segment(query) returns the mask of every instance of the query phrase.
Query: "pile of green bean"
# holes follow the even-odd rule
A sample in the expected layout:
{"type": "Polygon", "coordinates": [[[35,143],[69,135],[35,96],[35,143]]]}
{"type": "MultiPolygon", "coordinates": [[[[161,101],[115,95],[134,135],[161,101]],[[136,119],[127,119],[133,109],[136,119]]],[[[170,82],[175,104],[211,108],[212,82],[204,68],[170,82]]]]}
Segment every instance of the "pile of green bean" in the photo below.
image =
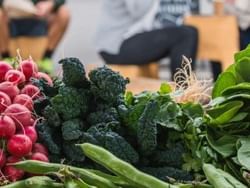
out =
{"type": "Polygon", "coordinates": [[[101,171],[79,168],[62,164],[48,163],[37,161],[28,160],[12,164],[15,168],[21,169],[29,173],[42,175],[41,176],[37,176],[21,181],[4,186],[2,188],[61,188],[196,188],[212,188],[212,186],[204,184],[181,184],[175,185],[164,182],[156,178],[142,172],[138,170],[134,167],[128,163],[121,160],[106,150],[98,146],[87,144],[81,144],[80,146],[83,150],[86,156],[111,171],[114,175],[107,174],[101,171]]]}

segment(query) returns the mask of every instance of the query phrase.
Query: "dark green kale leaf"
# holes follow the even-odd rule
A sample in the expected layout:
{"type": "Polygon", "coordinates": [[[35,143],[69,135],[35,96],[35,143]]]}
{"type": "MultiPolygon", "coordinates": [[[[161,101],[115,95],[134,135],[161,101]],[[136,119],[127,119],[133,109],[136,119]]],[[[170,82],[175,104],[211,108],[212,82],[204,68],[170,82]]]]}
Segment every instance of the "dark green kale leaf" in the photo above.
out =
{"type": "Polygon", "coordinates": [[[73,119],[71,120],[65,121],[62,125],[61,129],[62,131],[62,136],[64,140],[69,141],[75,140],[79,139],[82,135],[83,133],[81,129],[83,123],[78,119],[73,119]]]}
{"type": "Polygon", "coordinates": [[[108,108],[94,112],[93,112],[88,116],[87,120],[90,125],[96,125],[102,123],[111,123],[118,126],[120,125],[119,115],[116,109],[112,107],[110,108],[108,108]]]}
{"type": "Polygon", "coordinates": [[[66,159],[70,160],[68,161],[72,161],[83,162],[85,160],[85,156],[80,147],[75,144],[81,144],[83,143],[79,140],[76,141],[65,141],[63,144],[63,152],[65,157],[66,155],[66,159]]]}
{"type": "Polygon", "coordinates": [[[128,79],[124,79],[120,74],[104,66],[91,71],[89,74],[89,76],[91,83],[91,90],[94,96],[101,99],[107,103],[116,105],[122,103],[123,103],[125,91],[126,91],[126,86],[129,82],[129,80],[128,79]]]}
{"type": "Polygon", "coordinates": [[[110,127],[106,124],[99,124],[96,126],[92,126],[88,131],[88,133],[94,137],[98,142],[98,146],[99,145],[105,148],[111,152],[115,155],[124,160],[131,163],[137,163],[139,159],[138,153],[135,150],[125,139],[118,134],[112,131],[112,127],[110,127]]]}
{"type": "Polygon", "coordinates": [[[68,120],[76,118],[80,116],[85,116],[88,110],[90,94],[88,90],[82,89],[78,89],[71,87],[61,87],[59,90],[59,94],[52,98],[51,97],[51,102],[52,106],[63,119],[64,120],[68,120]]]}
{"type": "Polygon", "coordinates": [[[160,150],[155,151],[153,155],[150,158],[153,166],[168,166],[172,167],[181,168],[183,163],[184,163],[183,158],[183,156],[186,151],[184,145],[184,143],[179,142],[179,143],[172,145],[167,149],[163,151],[158,151],[160,150]]]}
{"type": "Polygon", "coordinates": [[[35,111],[37,115],[42,116],[43,116],[43,112],[46,107],[46,106],[50,105],[50,101],[48,97],[44,97],[44,98],[35,99],[34,102],[34,111],[35,111]]]}
{"type": "Polygon", "coordinates": [[[61,124],[61,120],[58,114],[55,109],[51,106],[48,106],[44,109],[43,114],[44,118],[46,118],[48,122],[49,125],[52,126],[59,127],[61,124]]]}
{"type": "MultiPolygon", "coordinates": [[[[42,79],[31,78],[31,82],[40,89],[40,91],[46,95],[47,97],[51,97],[55,96],[58,92],[58,88],[56,84],[55,86],[53,85],[54,86],[49,85],[47,81],[46,80],[42,78],[42,79]]],[[[59,83],[59,81],[57,80],[55,80],[54,83],[59,83]]],[[[62,84],[61,81],[60,84],[62,84]]]]}
{"type": "Polygon", "coordinates": [[[59,138],[60,131],[59,134],[57,130],[50,127],[46,121],[42,121],[44,122],[40,122],[36,125],[36,129],[39,137],[39,142],[43,143],[48,149],[50,153],[57,155],[59,155],[61,152],[61,142],[59,138]]]}
{"type": "Polygon", "coordinates": [[[87,78],[86,77],[86,73],[82,62],[77,58],[65,58],[61,60],[60,59],[59,64],[62,64],[63,74],[63,81],[67,87],[68,86],[80,88],[88,88],[89,86],[89,82],[87,78]]]}
{"type": "Polygon", "coordinates": [[[144,172],[156,177],[164,181],[169,181],[169,178],[174,178],[175,180],[182,181],[192,181],[194,178],[191,174],[186,171],[171,167],[165,167],[157,168],[149,167],[145,167],[140,169],[141,170],[144,172]]]}
{"type": "Polygon", "coordinates": [[[141,153],[144,155],[151,155],[156,148],[157,146],[157,125],[154,120],[155,120],[155,116],[156,116],[159,110],[159,106],[157,102],[158,101],[150,101],[147,105],[144,111],[139,120],[137,130],[137,139],[141,153]]]}

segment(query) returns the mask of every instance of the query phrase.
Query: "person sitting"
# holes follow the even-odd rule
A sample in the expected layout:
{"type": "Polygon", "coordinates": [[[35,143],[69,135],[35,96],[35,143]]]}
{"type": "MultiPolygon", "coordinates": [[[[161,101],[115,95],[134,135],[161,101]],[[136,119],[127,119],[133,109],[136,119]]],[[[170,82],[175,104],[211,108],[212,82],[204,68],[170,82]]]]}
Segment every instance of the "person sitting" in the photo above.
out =
{"type": "MultiPolygon", "coordinates": [[[[44,59],[52,57],[53,53],[61,40],[68,26],[70,18],[70,14],[68,9],[65,4],[65,0],[33,0],[31,1],[35,4],[36,10],[36,14],[33,18],[44,19],[47,21],[48,25],[48,45],[46,51],[44,55],[44,59]]],[[[0,55],[4,58],[8,58],[9,56],[8,48],[9,36],[9,30],[8,23],[9,25],[8,13],[2,8],[0,8],[0,55]]],[[[0,0],[0,7],[3,7],[4,1],[5,0],[0,0]]]]}
{"type": "Polygon", "coordinates": [[[176,69],[181,67],[181,59],[183,55],[195,61],[196,57],[198,38],[197,30],[194,28],[189,26],[179,25],[176,23],[169,21],[170,24],[162,26],[154,27],[155,19],[159,9],[159,2],[156,0],[121,0],[117,1],[109,0],[103,0],[102,3],[101,17],[96,36],[96,43],[98,52],[107,64],[115,64],[138,65],[146,64],[152,62],[154,62],[166,57],[169,57],[171,61],[171,69],[172,77],[176,70],[176,69]]]}

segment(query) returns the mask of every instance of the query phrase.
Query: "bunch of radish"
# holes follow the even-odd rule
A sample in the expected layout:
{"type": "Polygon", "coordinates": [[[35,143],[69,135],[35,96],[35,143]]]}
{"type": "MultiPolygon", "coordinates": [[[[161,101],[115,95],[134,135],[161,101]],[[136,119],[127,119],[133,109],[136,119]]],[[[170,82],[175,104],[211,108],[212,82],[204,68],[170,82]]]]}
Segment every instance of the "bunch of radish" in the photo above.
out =
{"type": "Polygon", "coordinates": [[[46,148],[42,144],[36,143],[38,138],[35,126],[38,119],[33,112],[33,101],[38,98],[42,97],[39,88],[32,84],[30,80],[32,77],[37,78],[43,78],[51,85],[53,84],[51,79],[47,74],[39,72],[36,64],[31,58],[18,63],[17,68],[14,68],[9,64],[0,60],[0,180],[16,181],[24,178],[25,174],[22,170],[15,169],[7,163],[14,163],[19,161],[28,159],[44,161],[48,162],[48,153],[46,148]]]}

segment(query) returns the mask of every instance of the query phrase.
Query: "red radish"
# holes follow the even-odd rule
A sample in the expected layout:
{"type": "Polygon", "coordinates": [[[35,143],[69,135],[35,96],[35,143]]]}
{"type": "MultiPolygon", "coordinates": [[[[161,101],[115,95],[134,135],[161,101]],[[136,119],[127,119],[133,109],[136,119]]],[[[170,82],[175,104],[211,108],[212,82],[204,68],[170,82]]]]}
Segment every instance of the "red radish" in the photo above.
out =
{"type": "Polygon", "coordinates": [[[6,72],[7,72],[12,69],[14,68],[6,62],[2,61],[0,61],[0,82],[4,81],[5,80],[5,76],[6,72]]]}
{"type": "Polygon", "coordinates": [[[25,174],[24,171],[17,169],[12,166],[5,166],[3,170],[3,173],[8,180],[12,182],[14,182],[22,179],[25,174]]]}
{"type": "Polygon", "coordinates": [[[15,96],[19,94],[20,91],[19,91],[18,87],[11,82],[7,81],[0,83],[0,91],[1,91],[7,94],[11,99],[12,100],[15,96]]]}
{"type": "Polygon", "coordinates": [[[45,73],[41,72],[38,72],[37,74],[37,78],[41,79],[41,78],[45,79],[50,86],[53,86],[53,82],[49,75],[45,73]]]}
{"type": "Polygon", "coordinates": [[[34,153],[38,153],[36,152],[41,153],[48,157],[48,152],[47,148],[43,145],[39,143],[35,143],[33,146],[33,150],[31,151],[34,153]]]}
{"type": "Polygon", "coordinates": [[[26,126],[36,126],[34,125],[35,121],[34,118],[31,118],[28,125],[26,126]]]}
{"type": "Polygon", "coordinates": [[[0,91],[0,113],[1,113],[5,110],[7,106],[11,105],[11,100],[9,96],[5,93],[0,91]]]}
{"type": "Polygon", "coordinates": [[[28,155],[31,152],[32,148],[32,142],[30,138],[28,136],[20,134],[17,134],[13,136],[8,140],[7,147],[7,149],[10,154],[17,157],[24,157],[28,155]]]}
{"type": "Polygon", "coordinates": [[[0,149],[0,170],[6,163],[6,155],[2,149],[0,149]]]}
{"type": "Polygon", "coordinates": [[[1,115],[0,118],[0,138],[3,138],[8,139],[14,135],[16,131],[16,126],[14,121],[9,116],[5,115],[1,115]]]}
{"type": "Polygon", "coordinates": [[[9,156],[7,159],[7,163],[15,163],[21,161],[22,161],[22,159],[14,156],[9,156]]]}
{"type": "Polygon", "coordinates": [[[38,136],[36,131],[34,127],[30,126],[26,126],[28,127],[24,127],[25,134],[22,130],[19,132],[17,133],[22,134],[23,134],[29,137],[33,144],[37,141],[38,136]]]}
{"type": "Polygon", "coordinates": [[[18,70],[20,70],[25,75],[26,81],[29,81],[31,77],[35,77],[37,76],[38,68],[37,64],[31,59],[27,59],[27,60],[22,61],[19,66],[18,70]]]}
{"type": "Polygon", "coordinates": [[[22,83],[25,82],[25,77],[23,73],[17,70],[9,70],[5,75],[5,80],[8,81],[13,82],[11,83],[17,84],[17,85],[22,83]]]}
{"type": "Polygon", "coordinates": [[[49,162],[49,160],[47,156],[42,153],[37,153],[39,152],[32,154],[30,158],[32,160],[42,161],[45,162],[49,162]]]}
{"type": "Polygon", "coordinates": [[[33,100],[34,97],[35,99],[39,97],[40,95],[40,89],[37,87],[31,84],[29,84],[25,86],[21,91],[22,94],[26,94],[30,96],[33,100]]]}
{"type": "Polygon", "coordinates": [[[20,94],[16,96],[13,101],[13,104],[19,104],[23,105],[29,109],[31,112],[33,109],[33,101],[31,97],[29,95],[25,94],[20,94]]]}
{"type": "Polygon", "coordinates": [[[15,121],[17,129],[23,126],[28,126],[30,122],[31,117],[32,119],[31,113],[28,108],[20,104],[10,104],[12,105],[8,106],[4,112],[4,114],[5,114],[9,116],[15,121]]]}

